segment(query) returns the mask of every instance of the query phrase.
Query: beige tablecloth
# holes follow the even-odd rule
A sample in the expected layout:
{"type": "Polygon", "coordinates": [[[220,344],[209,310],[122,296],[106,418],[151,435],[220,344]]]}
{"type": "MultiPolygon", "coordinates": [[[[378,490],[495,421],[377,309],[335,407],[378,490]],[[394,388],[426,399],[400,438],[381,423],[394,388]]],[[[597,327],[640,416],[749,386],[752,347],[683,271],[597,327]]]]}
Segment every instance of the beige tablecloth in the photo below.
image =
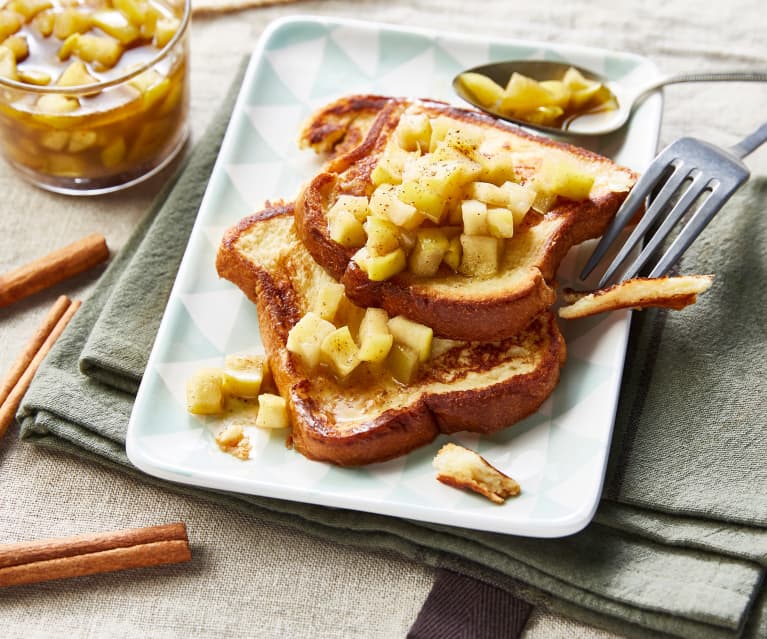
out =
{"type": "MultiPolygon", "coordinates": [[[[0,444],[0,543],[180,520],[187,521],[194,557],[192,565],[142,570],[0,591],[0,618],[4,637],[233,637],[404,637],[434,582],[431,569],[386,553],[343,548],[194,499],[166,492],[96,466],[19,443],[14,427],[0,444]]],[[[636,52],[653,58],[663,71],[767,67],[767,51],[759,25],[767,26],[761,1],[743,0],[712,6],[690,0],[638,2],[603,0],[562,2],[487,0],[480,4],[451,0],[327,1],[288,4],[196,19],[192,31],[192,124],[196,136],[204,129],[242,55],[251,51],[268,21],[297,12],[359,18],[479,34],[582,44],[636,52]]],[[[85,200],[47,194],[21,182],[4,164],[0,169],[0,273],[95,230],[104,234],[113,251],[118,250],[162,183],[156,179],[126,193],[85,200]]],[[[732,144],[767,118],[767,85],[679,85],[667,88],[661,144],[683,135],[695,135],[719,144],[732,144]]],[[[0,311],[0,371],[6,370],[58,294],[84,296],[99,274],[95,271],[0,311]]],[[[526,637],[608,637],[608,633],[536,610],[528,626],[526,637]]],[[[747,159],[753,173],[767,174],[767,147],[747,159]]]]}

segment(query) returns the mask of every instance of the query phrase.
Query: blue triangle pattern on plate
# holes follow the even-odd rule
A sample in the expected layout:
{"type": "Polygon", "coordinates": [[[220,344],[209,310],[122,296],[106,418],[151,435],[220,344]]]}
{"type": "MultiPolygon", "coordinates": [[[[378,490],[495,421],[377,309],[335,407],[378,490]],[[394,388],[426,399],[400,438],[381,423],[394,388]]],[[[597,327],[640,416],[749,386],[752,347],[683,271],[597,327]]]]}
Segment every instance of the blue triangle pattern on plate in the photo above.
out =
{"type": "Polygon", "coordinates": [[[381,75],[386,74],[423,53],[433,44],[431,40],[419,34],[382,30],[379,36],[380,42],[380,50],[377,74],[381,75]]]}
{"type": "Polygon", "coordinates": [[[287,87],[269,61],[263,59],[258,66],[255,85],[259,88],[248,95],[247,105],[270,105],[295,104],[298,100],[294,93],[287,87]]]}
{"type": "Polygon", "coordinates": [[[557,391],[552,397],[554,417],[560,416],[577,404],[584,401],[605,382],[613,375],[612,369],[589,362],[585,360],[570,356],[562,371],[557,391]]]}
{"type": "Polygon", "coordinates": [[[221,352],[199,331],[186,308],[178,300],[174,305],[173,309],[175,316],[175,325],[178,329],[175,339],[167,341],[161,355],[160,362],[173,362],[192,361],[221,356],[221,352]]]}
{"type": "Polygon", "coordinates": [[[334,69],[332,73],[321,73],[317,75],[311,94],[311,98],[320,98],[326,96],[336,97],[340,87],[344,87],[346,91],[353,92],[354,87],[367,82],[368,78],[361,69],[332,39],[328,39],[324,52],[324,58],[322,64],[322,68],[334,69]]]}
{"type": "Polygon", "coordinates": [[[265,47],[265,51],[272,51],[281,49],[321,37],[327,35],[330,26],[314,20],[308,20],[306,21],[294,21],[289,24],[286,24],[272,33],[265,47]]]}

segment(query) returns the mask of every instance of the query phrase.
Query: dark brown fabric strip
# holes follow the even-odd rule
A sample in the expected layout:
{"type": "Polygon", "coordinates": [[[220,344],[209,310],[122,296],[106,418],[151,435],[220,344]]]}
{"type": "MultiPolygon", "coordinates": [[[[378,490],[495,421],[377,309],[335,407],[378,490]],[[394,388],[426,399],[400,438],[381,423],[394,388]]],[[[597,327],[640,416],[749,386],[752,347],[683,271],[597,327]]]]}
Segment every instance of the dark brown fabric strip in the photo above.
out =
{"type": "Polygon", "coordinates": [[[531,605],[506,591],[469,577],[442,569],[437,572],[433,586],[417,618],[407,635],[408,639],[518,639],[532,610],[531,605]]]}

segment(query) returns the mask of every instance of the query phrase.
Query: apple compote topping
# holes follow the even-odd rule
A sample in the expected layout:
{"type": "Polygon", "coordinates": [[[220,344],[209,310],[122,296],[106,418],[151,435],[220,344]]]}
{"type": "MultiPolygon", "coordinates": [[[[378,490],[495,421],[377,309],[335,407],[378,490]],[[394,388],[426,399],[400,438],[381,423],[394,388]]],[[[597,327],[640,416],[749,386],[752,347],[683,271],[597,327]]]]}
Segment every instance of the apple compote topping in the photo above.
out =
{"type": "Polygon", "coordinates": [[[588,199],[595,177],[559,153],[553,152],[537,163],[534,175],[522,178],[516,174],[515,166],[525,154],[511,148],[501,133],[441,115],[433,118],[411,109],[402,116],[370,176],[372,190],[369,197],[340,194],[327,213],[330,237],[344,247],[359,249],[352,258],[373,281],[383,281],[405,270],[420,278],[456,273],[469,277],[490,277],[498,272],[506,244],[523,225],[524,220],[532,209],[545,214],[560,197],[578,201],[588,199]]]}

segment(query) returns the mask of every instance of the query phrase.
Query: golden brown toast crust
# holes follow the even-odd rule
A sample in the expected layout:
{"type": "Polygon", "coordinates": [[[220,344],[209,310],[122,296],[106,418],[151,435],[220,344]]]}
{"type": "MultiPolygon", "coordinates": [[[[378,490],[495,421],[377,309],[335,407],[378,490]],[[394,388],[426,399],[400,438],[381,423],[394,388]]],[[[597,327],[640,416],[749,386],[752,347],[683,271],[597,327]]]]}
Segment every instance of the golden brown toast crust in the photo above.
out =
{"type": "Polygon", "coordinates": [[[451,344],[430,362],[412,385],[404,388],[386,376],[372,375],[369,370],[355,371],[343,385],[324,374],[307,375],[286,348],[288,333],[307,309],[307,288],[313,281],[331,280],[316,264],[297,237],[291,220],[292,206],[278,205],[245,219],[227,232],[218,250],[217,263],[218,274],[236,283],[257,306],[262,337],[274,378],[281,395],[286,398],[293,423],[292,444],[307,457],[343,465],[359,465],[391,459],[432,441],[440,432],[448,433],[464,430],[487,433],[507,427],[534,412],[555,388],[567,351],[552,313],[544,312],[515,337],[503,341],[480,344],[451,344]],[[274,238],[272,253],[261,255],[270,240],[274,238]],[[248,253],[246,246],[257,247],[248,253]]]}
{"type": "MultiPolygon", "coordinates": [[[[571,246],[601,235],[627,193],[603,189],[588,201],[578,203],[563,200],[544,217],[548,234],[541,246],[525,265],[526,270],[510,289],[477,291],[465,290],[457,294],[445,294],[445,290],[435,291],[434,280],[413,277],[403,273],[383,282],[373,282],[351,258],[356,249],[344,248],[330,238],[325,213],[339,193],[369,196],[372,189],[370,174],[403,112],[414,103],[431,115],[445,115],[457,120],[501,131],[516,143],[532,145],[542,153],[549,149],[562,151],[609,172],[622,173],[629,183],[633,183],[635,174],[594,153],[508,127],[481,113],[457,108],[441,102],[426,100],[415,102],[409,100],[374,96],[351,96],[326,107],[308,121],[303,136],[305,143],[322,149],[321,134],[332,120],[336,136],[340,129],[354,130],[356,140],[361,132],[352,115],[356,107],[363,109],[367,117],[377,108],[378,114],[374,121],[364,121],[370,127],[363,141],[352,149],[336,155],[302,191],[296,202],[296,221],[299,235],[314,258],[344,285],[350,299],[362,306],[380,306],[392,314],[403,314],[434,329],[435,333],[452,339],[483,340],[502,339],[513,335],[526,326],[539,313],[553,304],[555,295],[552,285],[557,268],[571,246]]],[[[533,156],[528,166],[523,162],[514,168],[523,181],[532,176],[538,166],[533,156]]],[[[448,277],[448,282],[457,282],[461,276],[448,277]]],[[[512,239],[511,245],[522,243],[524,239],[512,239]]]]}

